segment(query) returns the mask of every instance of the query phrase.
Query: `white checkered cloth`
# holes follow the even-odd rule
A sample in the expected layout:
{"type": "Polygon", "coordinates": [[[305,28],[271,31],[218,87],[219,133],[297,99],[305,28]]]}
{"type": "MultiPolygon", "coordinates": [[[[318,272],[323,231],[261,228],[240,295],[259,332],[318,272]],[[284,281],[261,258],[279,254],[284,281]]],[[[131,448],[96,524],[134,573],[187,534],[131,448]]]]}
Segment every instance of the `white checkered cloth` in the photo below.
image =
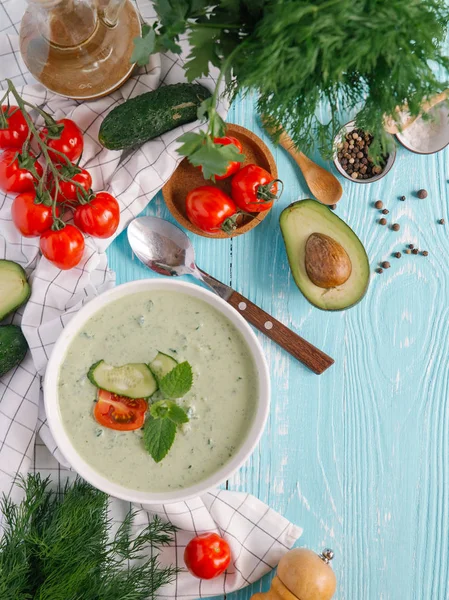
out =
{"type": "MultiPolygon", "coordinates": [[[[60,271],[38,254],[38,238],[22,238],[11,222],[10,211],[12,197],[0,193],[0,257],[18,262],[27,270],[32,286],[32,295],[25,307],[16,312],[10,321],[21,325],[31,349],[21,365],[0,379],[0,491],[17,498],[18,490],[13,485],[14,477],[34,469],[52,476],[58,483],[73,476],[55,444],[47,425],[41,391],[41,380],[52,348],[63,327],[85,302],[114,285],[115,275],[108,269],[105,249],[112,240],[87,239],[85,255],[79,266],[69,271],[60,271]]],[[[163,85],[184,81],[183,57],[162,53],[134,76],[119,90],[107,97],[96,101],[80,102],[54,95],[37,83],[27,71],[18,50],[18,28],[24,8],[24,0],[0,0],[0,80],[10,78],[25,98],[60,118],[67,116],[74,119],[85,133],[85,148],[82,165],[88,168],[93,178],[93,190],[106,189],[118,199],[121,209],[121,222],[117,235],[136,217],[170,177],[180,159],[176,152],[176,139],[182,132],[199,128],[198,123],[186,125],[147,143],[131,153],[112,152],[100,147],[97,138],[100,123],[106,113],[123,100],[163,85]]],[[[277,565],[280,558],[295,542],[302,531],[251,495],[220,490],[186,502],[141,509],[137,520],[144,525],[151,514],[157,513],[180,528],[173,545],[163,551],[162,561],[182,567],[184,546],[196,533],[214,531],[225,537],[231,546],[233,561],[227,573],[212,581],[199,581],[185,571],[179,574],[175,582],[161,590],[160,597],[186,599],[202,598],[234,591],[255,581],[277,565]]],[[[139,8],[145,20],[150,21],[154,16],[152,4],[147,0],[140,0],[139,8]]],[[[118,519],[130,506],[114,498],[112,503],[118,519]]],[[[207,87],[214,85],[213,77],[198,81],[207,87]]],[[[221,102],[220,111],[224,118],[228,107],[221,102]]]]}

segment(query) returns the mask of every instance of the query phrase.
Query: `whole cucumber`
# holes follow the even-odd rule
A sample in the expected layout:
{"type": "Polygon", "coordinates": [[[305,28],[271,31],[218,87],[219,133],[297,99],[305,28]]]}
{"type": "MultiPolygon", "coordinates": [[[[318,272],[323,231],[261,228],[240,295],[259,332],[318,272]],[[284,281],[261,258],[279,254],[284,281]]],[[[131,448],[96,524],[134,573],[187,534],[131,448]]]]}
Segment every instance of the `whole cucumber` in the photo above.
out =
{"type": "Polygon", "coordinates": [[[19,364],[23,359],[28,349],[28,344],[20,328],[15,325],[5,325],[0,327],[0,377],[5,374],[11,369],[19,364]]]}
{"type": "Polygon", "coordinates": [[[143,143],[179,126],[197,120],[197,109],[203,101],[211,96],[211,92],[199,84],[179,83],[162,87],[154,91],[143,94],[126,101],[112,110],[105,118],[100,126],[99,141],[105,147],[111,150],[125,149],[143,143]]]}

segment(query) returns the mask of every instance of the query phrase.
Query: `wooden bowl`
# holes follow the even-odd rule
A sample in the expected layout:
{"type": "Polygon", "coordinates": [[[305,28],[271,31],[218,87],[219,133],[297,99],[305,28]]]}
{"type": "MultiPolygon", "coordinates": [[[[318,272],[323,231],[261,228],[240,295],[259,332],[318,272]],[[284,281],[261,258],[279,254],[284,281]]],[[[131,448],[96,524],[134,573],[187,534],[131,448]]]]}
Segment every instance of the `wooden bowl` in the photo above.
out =
{"type": "MultiPolygon", "coordinates": [[[[190,164],[186,157],[179,165],[169,180],[162,189],[163,197],[170,212],[177,222],[186,229],[200,236],[212,238],[225,238],[234,237],[246,233],[258,225],[267,215],[270,209],[254,214],[254,218],[242,214],[237,221],[237,228],[230,234],[221,231],[213,234],[206,233],[191,223],[186,216],[185,201],[188,192],[195,188],[205,185],[215,185],[231,197],[231,183],[232,177],[214,183],[209,180],[205,180],[200,170],[190,164]]],[[[242,166],[249,164],[257,164],[270,172],[274,180],[278,176],[276,164],[270,151],[266,145],[257,135],[245,128],[234,124],[227,124],[226,134],[238,138],[242,145],[245,160],[242,166]]]]}

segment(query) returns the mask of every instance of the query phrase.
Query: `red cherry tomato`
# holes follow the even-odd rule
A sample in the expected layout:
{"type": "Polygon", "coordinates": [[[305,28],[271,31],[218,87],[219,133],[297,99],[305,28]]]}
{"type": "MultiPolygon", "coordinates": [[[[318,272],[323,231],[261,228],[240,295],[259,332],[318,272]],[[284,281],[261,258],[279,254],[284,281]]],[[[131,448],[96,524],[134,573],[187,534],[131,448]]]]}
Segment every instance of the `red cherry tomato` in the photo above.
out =
{"type": "Polygon", "coordinates": [[[43,173],[42,167],[30,152],[28,156],[24,156],[14,149],[6,149],[0,156],[0,189],[5,192],[10,193],[20,193],[34,190],[34,185],[37,180],[29,169],[33,167],[39,178],[43,173]]]}
{"type": "Polygon", "coordinates": [[[83,255],[85,244],[83,235],[77,228],[72,225],[65,225],[61,230],[47,230],[41,235],[40,242],[40,249],[43,255],[56,266],[63,270],[66,270],[74,267],[80,262],[83,255]]]}
{"type": "Polygon", "coordinates": [[[184,554],[184,561],[190,573],[196,577],[203,579],[211,579],[219,576],[226,570],[230,563],[231,555],[229,544],[215,533],[209,533],[200,535],[194,538],[187,544],[184,554]]]}
{"type": "Polygon", "coordinates": [[[22,148],[22,147],[28,136],[29,128],[22,111],[15,105],[8,106],[2,106],[1,109],[6,119],[7,123],[6,128],[0,128],[0,148],[22,148]]]}
{"type": "MultiPolygon", "coordinates": [[[[28,237],[35,237],[40,235],[51,227],[53,223],[52,207],[39,203],[35,203],[36,197],[36,192],[25,192],[15,197],[11,207],[11,214],[14,224],[23,236],[28,237]]],[[[57,210],[57,215],[60,213],[57,210]]]]}
{"type": "Polygon", "coordinates": [[[97,395],[97,401],[94,408],[94,417],[99,424],[105,427],[116,430],[125,431],[129,431],[138,429],[142,427],[144,422],[145,413],[148,407],[147,402],[143,399],[133,399],[117,395],[101,389],[99,389],[97,395]]]}
{"type": "MultiPolygon", "coordinates": [[[[58,203],[65,202],[77,202],[83,194],[83,189],[87,196],[91,188],[92,184],[92,178],[89,172],[85,169],[72,165],[70,166],[62,164],[55,167],[65,176],[71,178],[67,181],[59,180],[59,191],[56,200],[58,203]]],[[[54,192],[53,176],[49,175],[49,185],[54,192]]]]}
{"type": "Polygon", "coordinates": [[[117,229],[120,219],[120,208],[118,202],[113,196],[106,192],[99,192],[88,203],[80,205],[76,208],[74,215],[74,223],[81,231],[94,237],[103,238],[107,238],[113,235],[117,229]]]}
{"type": "Polygon", "coordinates": [[[56,122],[59,125],[63,125],[62,131],[54,134],[50,131],[48,127],[44,127],[41,131],[39,135],[47,144],[50,149],[49,154],[53,161],[62,163],[66,162],[60,153],[63,153],[69,160],[74,162],[81,156],[84,146],[83,134],[77,124],[72,119],[62,119],[56,122]],[[51,149],[52,149],[58,152],[52,152],[51,149]]]}
{"type": "MultiPolygon", "coordinates": [[[[237,161],[232,161],[228,163],[226,172],[222,175],[215,175],[215,180],[222,180],[229,177],[239,171],[241,167],[242,163],[237,161]]],[[[238,139],[234,137],[230,136],[226,136],[219,138],[214,138],[214,143],[217,144],[228,145],[233,144],[238,149],[239,153],[242,153],[242,145],[238,139]]]]}
{"type": "Polygon", "coordinates": [[[201,186],[189,192],[186,199],[186,213],[189,220],[200,229],[208,233],[213,233],[222,230],[229,233],[236,227],[235,221],[237,216],[237,207],[229,196],[217,187],[211,186],[201,186]]]}
{"type": "Polygon", "coordinates": [[[251,164],[242,168],[234,177],[231,182],[232,197],[237,206],[241,209],[250,212],[260,212],[271,208],[275,199],[277,199],[277,192],[278,188],[277,183],[279,180],[274,179],[269,172],[255,164],[251,164]]]}

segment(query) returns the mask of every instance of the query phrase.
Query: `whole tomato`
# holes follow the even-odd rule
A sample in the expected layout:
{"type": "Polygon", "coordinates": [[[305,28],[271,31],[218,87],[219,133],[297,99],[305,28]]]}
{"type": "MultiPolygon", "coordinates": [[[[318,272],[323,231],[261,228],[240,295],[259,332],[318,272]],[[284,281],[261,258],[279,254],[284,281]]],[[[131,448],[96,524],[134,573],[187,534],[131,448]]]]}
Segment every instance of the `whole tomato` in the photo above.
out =
{"type": "Polygon", "coordinates": [[[81,231],[94,237],[103,238],[107,238],[113,235],[117,229],[120,219],[120,208],[118,202],[113,196],[106,192],[98,192],[88,203],[77,206],[74,215],[74,223],[81,231]]]}
{"type": "MultiPolygon", "coordinates": [[[[40,235],[51,227],[53,223],[52,207],[41,203],[36,203],[36,193],[34,192],[25,192],[16,196],[11,207],[11,214],[13,222],[22,235],[26,237],[35,237],[40,235]]],[[[59,211],[57,211],[57,216],[59,215],[59,211]]]]}
{"type": "Polygon", "coordinates": [[[231,182],[232,197],[237,206],[241,209],[250,212],[259,212],[267,210],[271,208],[275,199],[277,199],[278,182],[282,184],[279,179],[274,179],[269,172],[255,164],[249,164],[241,169],[234,177],[231,182]]]}
{"type": "Polygon", "coordinates": [[[36,160],[34,155],[30,153],[26,155],[20,154],[16,149],[6,149],[0,156],[0,189],[5,192],[10,193],[20,193],[33,190],[36,179],[29,169],[34,168],[36,174],[41,177],[43,173],[42,166],[36,160]]]}
{"type": "Polygon", "coordinates": [[[49,154],[53,161],[62,163],[66,162],[60,153],[64,154],[70,161],[75,161],[81,156],[84,146],[83,134],[78,126],[73,120],[64,118],[55,122],[57,125],[62,126],[62,130],[53,131],[51,126],[43,128],[39,134],[46,143],[50,149],[49,154]],[[57,151],[52,153],[52,150],[57,151]]]}
{"type": "MultiPolygon", "coordinates": [[[[241,167],[242,162],[236,161],[229,161],[226,172],[222,175],[215,175],[215,180],[222,180],[229,177],[237,172],[241,167]]],[[[235,146],[240,153],[242,153],[242,145],[238,139],[234,137],[230,136],[227,136],[219,138],[214,138],[214,144],[230,145],[231,144],[235,146]]]]}
{"type": "MultiPolygon", "coordinates": [[[[56,166],[56,167],[64,177],[71,178],[66,181],[59,179],[59,190],[56,199],[57,203],[66,202],[76,202],[85,195],[89,194],[92,184],[92,177],[88,171],[73,164],[71,166],[62,164],[56,166]]],[[[49,183],[50,189],[54,191],[53,176],[49,175],[49,183]]]]}
{"type": "Polygon", "coordinates": [[[214,233],[221,230],[230,233],[236,228],[236,219],[238,215],[237,208],[230,197],[217,187],[211,186],[201,186],[189,192],[186,199],[186,213],[189,220],[200,229],[208,233],[214,233]]]}
{"type": "Polygon", "coordinates": [[[18,107],[14,105],[2,106],[1,109],[6,119],[7,124],[5,128],[0,128],[0,148],[21,148],[28,137],[29,129],[28,125],[22,112],[18,107]]]}
{"type": "Polygon", "coordinates": [[[73,268],[80,262],[83,255],[85,244],[84,238],[80,230],[72,225],[65,225],[62,229],[56,230],[49,229],[42,234],[40,238],[40,249],[43,255],[56,266],[63,270],[67,270],[73,268]]]}
{"type": "Polygon", "coordinates": [[[196,577],[203,579],[211,579],[219,576],[226,570],[230,563],[231,557],[231,553],[229,545],[226,541],[215,533],[210,533],[206,534],[202,534],[194,538],[187,544],[184,554],[184,561],[190,573],[196,577]]]}

